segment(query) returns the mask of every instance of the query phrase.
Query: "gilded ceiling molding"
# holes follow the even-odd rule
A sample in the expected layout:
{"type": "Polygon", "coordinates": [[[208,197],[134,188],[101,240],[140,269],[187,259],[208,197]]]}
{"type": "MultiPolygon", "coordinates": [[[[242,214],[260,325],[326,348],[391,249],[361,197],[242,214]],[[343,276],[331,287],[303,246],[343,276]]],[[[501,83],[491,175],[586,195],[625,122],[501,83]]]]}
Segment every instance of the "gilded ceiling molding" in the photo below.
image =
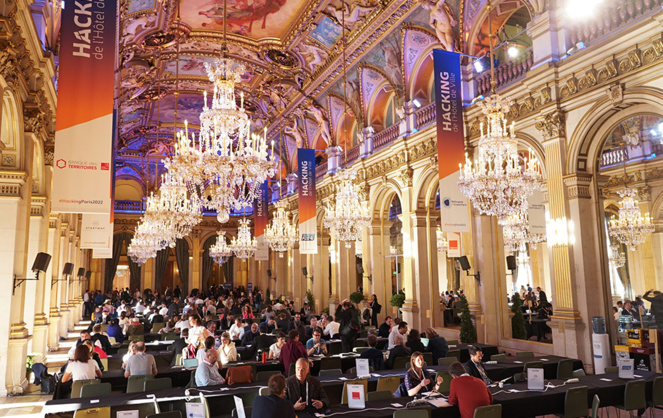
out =
{"type": "Polygon", "coordinates": [[[535,120],[535,128],[541,132],[545,140],[561,137],[565,137],[565,117],[563,111],[557,109],[549,113],[543,115],[535,120]]]}

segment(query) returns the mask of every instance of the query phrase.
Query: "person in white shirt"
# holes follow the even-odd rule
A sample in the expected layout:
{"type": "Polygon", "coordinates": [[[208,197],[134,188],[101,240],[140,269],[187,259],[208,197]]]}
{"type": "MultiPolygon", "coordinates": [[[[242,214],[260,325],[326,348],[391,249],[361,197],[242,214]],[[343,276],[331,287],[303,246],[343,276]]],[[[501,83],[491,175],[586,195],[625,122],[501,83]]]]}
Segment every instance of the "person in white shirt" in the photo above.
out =
{"type": "Polygon", "coordinates": [[[102,377],[102,374],[96,361],[91,358],[91,352],[89,346],[82,344],[75,348],[73,359],[67,366],[64,374],[62,378],[63,383],[73,379],[74,381],[83,380],[89,380],[102,377]]]}
{"type": "Polygon", "coordinates": [[[165,302],[162,305],[162,306],[159,311],[159,314],[163,316],[167,316],[168,312],[168,308],[165,302]]]}
{"type": "MultiPolygon", "coordinates": [[[[196,358],[198,361],[198,365],[202,364],[206,357],[206,351],[215,348],[215,344],[216,342],[214,338],[215,337],[210,336],[205,339],[205,347],[198,350],[196,354],[196,358]]],[[[217,368],[221,368],[221,362],[217,360],[217,368]]]]}
{"type": "Polygon", "coordinates": [[[330,322],[326,326],[324,331],[324,335],[328,335],[332,339],[339,334],[340,323],[335,320],[335,319],[330,322]]]}
{"type": "Polygon", "coordinates": [[[126,334],[128,330],[129,325],[131,324],[131,320],[130,319],[126,314],[126,312],[122,312],[120,315],[119,322],[119,326],[121,326],[123,330],[123,333],[126,334]]]}
{"type": "Polygon", "coordinates": [[[286,336],[283,332],[279,332],[277,335],[277,342],[273,344],[269,347],[269,353],[268,358],[271,359],[279,359],[280,357],[281,348],[282,348],[286,341],[286,336]]]}
{"type": "Polygon", "coordinates": [[[181,331],[181,330],[190,328],[190,325],[188,319],[185,319],[185,317],[183,314],[182,319],[181,319],[176,323],[175,328],[181,331]]]}
{"type": "Polygon", "coordinates": [[[141,303],[143,302],[139,300],[136,305],[134,309],[137,315],[138,314],[143,314],[146,309],[146,307],[141,303]]]}
{"type": "Polygon", "coordinates": [[[216,308],[215,304],[213,300],[208,300],[208,304],[206,310],[206,312],[207,314],[216,315],[216,308]]]}
{"type": "Polygon", "coordinates": [[[407,334],[408,330],[408,326],[407,322],[403,321],[399,322],[398,326],[393,326],[388,338],[388,347],[386,347],[390,350],[396,345],[395,340],[395,336],[398,334],[405,336],[407,334]]]}
{"type": "Polygon", "coordinates": [[[235,343],[231,341],[230,336],[228,332],[224,332],[221,337],[221,341],[222,343],[218,351],[219,355],[219,359],[224,367],[228,362],[233,362],[238,360],[238,354],[235,345],[235,343]]]}
{"type": "Polygon", "coordinates": [[[232,340],[241,340],[244,335],[244,328],[242,325],[242,319],[238,317],[239,318],[236,318],[234,323],[230,326],[229,333],[230,336],[232,340]]]}

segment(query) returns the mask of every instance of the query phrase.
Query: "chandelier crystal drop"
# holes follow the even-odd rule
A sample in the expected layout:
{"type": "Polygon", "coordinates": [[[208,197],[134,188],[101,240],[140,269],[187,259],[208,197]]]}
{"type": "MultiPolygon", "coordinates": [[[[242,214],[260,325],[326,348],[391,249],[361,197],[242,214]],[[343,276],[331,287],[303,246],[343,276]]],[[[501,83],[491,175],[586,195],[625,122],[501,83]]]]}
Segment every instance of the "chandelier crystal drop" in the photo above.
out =
{"type": "Polygon", "coordinates": [[[530,244],[531,249],[536,249],[538,243],[546,241],[546,234],[532,233],[529,221],[529,217],[526,211],[522,211],[515,214],[508,216],[503,224],[503,238],[504,244],[509,252],[523,251],[519,249],[526,244],[530,244]]]}
{"type": "Polygon", "coordinates": [[[508,129],[505,115],[510,111],[511,99],[494,94],[478,104],[487,118],[486,130],[481,122],[481,135],[473,163],[466,154],[465,166],[460,166],[459,187],[462,193],[469,198],[480,213],[498,217],[499,225],[504,225],[507,221],[508,216],[515,214],[527,208],[527,200],[535,190],[540,190],[542,186],[542,177],[540,173],[538,160],[534,157],[529,159],[525,158],[522,164],[517,148],[517,140],[514,134],[514,123],[508,129]]]}
{"type": "Polygon", "coordinates": [[[216,58],[213,64],[205,63],[208,76],[215,86],[210,106],[208,106],[207,92],[204,92],[204,103],[200,118],[200,130],[197,136],[195,132],[189,133],[188,124],[185,120],[185,130],[178,132],[173,157],[167,160],[166,167],[174,175],[186,183],[190,193],[197,195],[201,202],[201,206],[215,210],[220,223],[228,222],[231,211],[251,206],[259,188],[266,179],[274,175],[275,160],[273,150],[270,158],[266,137],[266,128],[263,135],[250,134],[250,120],[244,109],[244,96],[241,92],[239,107],[235,95],[235,83],[239,82],[247,69],[228,58],[216,58]]]}
{"type": "Polygon", "coordinates": [[[438,226],[436,231],[437,251],[440,252],[445,252],[449,250],[449,244],[448,240],[443,234],[441,227],[438,226]]]}
{"type": "Polygon", "coordinates": [[[353,182],[357,175],[356,171],[347,168],[339,171],[340,184],[335,195],[335,204],[328,204],[324,220],[324,226],[330,229],[330,233],[336,240],[345,242],[346,248],[351,248],[353,242],[361,239],[364,229],[370,226],[371,220],[367,206],[361,202],[360,196],[355,190],[353,182]]]}
{"type": "Polygon", "coordinates": [[[217,239],[214,245],[209,248],[209,255],[217,264],[221,265],[227,261],[232,254],[232,252],[229,247],[226,241],[224,231],[218,231],[217,235],[217,239]]]}
{"type": "Polygon", "coordinates": [[[618,244],[611,244],[609,248],[609,261],[613,267],[618,269],[624,266],[626,262],[626,257],[624,253],[618,244]]]}
{"type": "Polygon", "coordinates": [[[655,227],[649,214],[642,215],[637,199],[637,190],[626,187],[625,190],[617,192],[621,198],[620,205],[617,217],[610,220],[609,227],[609,235],[613,237],[623,244],[628,246],[630,251],[635,251],[637,246],[643,243],[654,231],[655,227]]]}
{"type": "Polygon", "coordinates": [[[275,203],[276,212],[270,224],[266,227],[265,234],[265,240],[269,246],[273,251],[278,252],[280,258],[283,258],[285,252],[291,249],[294,244],[298,239],[298,228],[290,222],[290,214],[286,209],[286,203],[282,200],[275,203]]]}
{"type": "Polygon", "coordinates": [[[258,245],[255,237],[251,238],[251,232],[249,228],[250,220],[244,218],[239,221],[240,224],[238,230],[237,237],[233,237],[229,248],[238,258],[245,259],[252,257],[255,253],[258,245]]]}

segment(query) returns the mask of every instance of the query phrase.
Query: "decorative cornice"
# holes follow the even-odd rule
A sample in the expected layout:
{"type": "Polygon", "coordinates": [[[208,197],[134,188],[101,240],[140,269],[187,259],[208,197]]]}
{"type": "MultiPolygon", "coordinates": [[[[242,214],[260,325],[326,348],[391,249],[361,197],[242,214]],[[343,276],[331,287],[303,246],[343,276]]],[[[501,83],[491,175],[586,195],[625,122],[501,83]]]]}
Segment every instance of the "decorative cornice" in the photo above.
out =
{"type": "Polygon", "coordinates": [[[22,198],[21,191],[22,187],[27,180],[27,174],[24,172],[4,171],[0,171],[0,197],[13,197],[22,198]]]}
{"type": "Polygon", "coordinates": [[[537,130],[540,130],[545,140],[561,137],[565,137],[565,119],[564,114],[561,110],[557,109],[536,119],[535,126],[537,130]]]}
{"type": "Polygon", "coordinates": [[[567,188],[567,194],[568,198],[591,198],[591,184],[593,176],[588,173],[578,173],[565,176],[563,180],[567,188]]]}

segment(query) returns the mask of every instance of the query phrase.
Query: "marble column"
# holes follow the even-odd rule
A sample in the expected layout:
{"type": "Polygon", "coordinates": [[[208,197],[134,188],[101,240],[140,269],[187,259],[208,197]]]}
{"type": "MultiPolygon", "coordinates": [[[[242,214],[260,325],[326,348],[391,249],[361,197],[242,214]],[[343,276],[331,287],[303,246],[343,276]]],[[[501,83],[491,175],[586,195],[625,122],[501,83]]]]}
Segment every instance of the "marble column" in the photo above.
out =
{"type": "Polygon", "coordinates": [[[69,316],[68,301],[68,278],[62,274],[65,263],[69,262],[70,248],[68,239],[70,226],[69,221],[70,215],[66,215],[67,222],[62,222],[61,225],[60,248],[60,263],[58,275],[58,281],[55,285],[59,287],[58,293],[60,306],[59,310],[61,316],[59,324],[59,335],[66,337],[68,333],[68,320],[69,316]]]}
{"type": "Polygon", "coordinates": [[[340,254],[339,249],[342,244],[335,240],[332,236],[330,239],[329,256],[331,264],[330,288],[329,309],[330,313],[335,312],[336,307],[339,303],[340,299],[339,279],[340,273],[340,254]]]}
{"type": "MultiPolygon", "coordinates": [[[[26,318],[32,318],[32,331],[33,337],[31,350],[29,351],[43,354],[47,352],[48,310],[50,299],[50,282],[48,272],[39,272],[39,281],[31,281],[34,285],[29,294],[34,295],[34,298],[26,298],[26,302],[31,299],[35,300],[32,312],[26,310],[26,318]]],[[[31,241],[33,238],[37,245],[30,245],[28,257],[28,263],[33,263],[38,252],[48,252],[49,247],[49,243],[52,239],[48,216],[46,216],[48,207],[45,197],[37,197],[33,196],[31,208],[31,241]]]]}
{"type": "Polygon", "coordinates": [[[330,295],[331,290],[330,285],[330,265],[331,257],[329,248],[330,244],[330,237],[320,234],[318,236],[318,254],[314,255],[310,255],[309,274],[314,278],[308,280],[311,287],[314,298],[314,309],[317,314],[321,313],[323,309],[327,308],[331,302],[330,295]]]}
{"type": "Polygon", "coordinates": [[[14,277],[23,278],[27,277],[27,258],[30,208],[30,192],[31,182],[25,172],[0,172],[0,183],[3,193],[0,199],[0,232],[3,237],[3,244],[0,248],[0,291],[5,297],[5,313],[0,320],[0,371],[0,396],[5,396],[12,393],[21,394],[27,386],[24,363],[27,353],[27,347],[30,337],[24,323],[24,302],[27,295],[25,282],[14,289],[14,277]]]}
{"type": "Polygon", "coordinates": [[[59,348],[59,322],[61,317],[59,309],[59,286],[57,286],[61,264],[61,242],[60,229],[61,231],[60,217],[56,214],[51,214],[49,221],[49,253],[52,257],[48,271],[44,278],[45,284],[50,290],[48,342],[48,347],[49,351],[57,351],[59,348]]]}
{"type": "Polygon", "coordinates": [[[393,222],[374,220],[368,230],[368,236],[369,250],[364,256],[367,268],[365,273],[372,278],[371,282],[374,294],[376,294],[378,301],[382,306],[381,312],[378,316],[378,322],[381,323],[387,315],[392,316],[394,315],[390,301],[392,294],[392,277],[389,258],[390,230],[393,222]]]}
{"type": "Polygon", "coordinates": [[[496,218],[483,215],[475,215],[473,221],[473,257],[471,273],[480,274],[480,281],[471,276],[467,276],[464,272],[466,283],[472,284],[466,288],[465,292],[471,305],[471,309],[477,330],[478,341],[487,344],[498,344],[500,338],[499,333],[499,323],[500,317],[503,312],[500,301],[505,299],[505,295],[502,295],[503,283],[505,283],[505,271],[502,247],[497,240],[498,230],[496,218]]]}
{"type": "Polygon", "coordinates": [[[403,314],[403,318],[410,326],[411,328],[421,329],[420,306],[420,301],[417,299],[419,294],[417,278],[415,267],[415,246],[413,245],[414,233],[412,217],[414,213],[414,202],[412,186],[412,170],[408,167],[401,169],[397,176],[402,184],[401,193],[401,197],[402,215],[399,216],[402,222],[403,248],[402,279],[402,286],[405,290],[405,301],[402,308],[403,314]]]}
{"type": "Polygon", "coordinates": [[[432,310],[438,304],[433,302],[433,297],[437,298],[439,286],[437,280],[432,279],[430,261],[428,256],[429,252],[428,219],[427,213],[423,212],[417,212],[410,215],[412,226],[412,256],[413,260],[416,285],[415,290],[419,308],[418,329],[424,329],[431,324],[433,315],[432,310]]]}

